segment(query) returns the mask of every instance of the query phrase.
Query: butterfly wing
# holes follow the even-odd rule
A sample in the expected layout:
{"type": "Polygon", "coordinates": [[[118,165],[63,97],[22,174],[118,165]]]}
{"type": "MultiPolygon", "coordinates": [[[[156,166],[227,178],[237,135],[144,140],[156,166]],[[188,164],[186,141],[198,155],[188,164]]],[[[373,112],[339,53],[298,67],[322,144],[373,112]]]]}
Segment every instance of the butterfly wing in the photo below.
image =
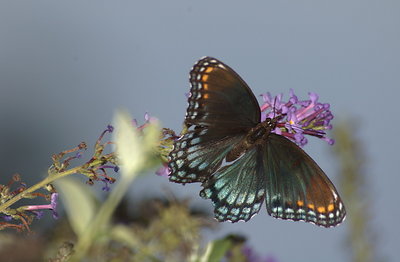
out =
{"type": "Polygon", "coordinates": [[[231,150],[233,146],[243,138],[243,135],[231,136],[221,136],[209,134],[211,131],[206,127],[198,127],[189,130],[186,134],[179,138],[174,144],[174,148],[169,155],[170,182],[183,183],[203,182],[213,173],[217,170],[226,154],[231,150]]]}
{"type": "Polygon", "coordinates": [[[205,57],[195,64],[190,73],[190,79],[191,87],[185,121],[188,131],[174,144],[174,148],[169,156],[170,180],[179,183],[203,182],[211,174],[216,171],[225,156],[230,150],[246,133],[250,129],[259,123],[261,115],[258,103],[254,95],[246,83],[241,79],[239,75],[226,65],[214,58],[205,57]]]}
{"type": "Polygon", "coordinates": [[[200,196],[207,199],[211,199],[214,205],[214,212],[215,216],[218,221],[227,221],[236,222],[242,220],[247,221],[260,210],[263,201],[265,197],[266,177],[263,171],[262,156],[259,152],[258,147],[254,147],[240,158],[233,162],[226,164],[214,173],[210,179],[203,183],[203,189],[200,193],[200,196]]]}
{"type": "Polygon", "coordinates": [[[265,155],[263,158],[265,171],[267,175],[266,192],[266,205],[268,213],[272,216],[277,218],[295,220],[300,220],[313,223],[320,226],[329,227],[338,225],[344,220],[346,213],[344,206],[333,184],[314,160],[295,144],[282,136],[274,134],[270,134],[263,150],[265,155]]]}
{"type": "Polygon", "coordinates": [[[217,129],[222,134],[237,134],[237,130],[241,128],[247,129],[252,127],[260,122],[261,112],[257,101],[254,95],[248,86],[235,71],[228,66],[216,59],[211,57],[204,57],[195,64],[190,73],[190,81],[191,85],[190,96],[188,100],[189,104],[186,115],[185,123],[188,125],[207,126],[217,129]]]}

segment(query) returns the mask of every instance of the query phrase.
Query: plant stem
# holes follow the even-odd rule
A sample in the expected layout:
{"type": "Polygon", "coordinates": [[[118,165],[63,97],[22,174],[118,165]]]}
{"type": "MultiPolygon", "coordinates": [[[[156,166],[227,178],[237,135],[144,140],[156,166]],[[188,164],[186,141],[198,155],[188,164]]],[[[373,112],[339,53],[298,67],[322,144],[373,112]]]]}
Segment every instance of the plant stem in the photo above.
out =
{"type": "Polygon", "coordinates": [[[0,213],[1,213],[8,208],[13,204],[22,199],[27,195],[32,193],[39,189],[44,187],[48,184],[51,183],[56,180],[69,175],[77,173],[83,167],[79,166],[65,171],[57,174],[58,175],[50,175],[43,180],[36,184],[30,187],[23,191],[4,203],[0,205],[0,213]]]}
{"type": "Polygon", "coordinates": [[[78,242],[75,247],[75,252],[70,261],[82,261],[82,258],[86,255],[94,240],[97,237],[105,232],[109,226],[109,222],[111,217],[117,206],[122,199],[136,175],[136,174],[129,176],[122,176],[115,188],[111,191],[109,196],[106,200],[101,206],[97,214],[87,228],[83,235],[79,238],[78,242]]]}

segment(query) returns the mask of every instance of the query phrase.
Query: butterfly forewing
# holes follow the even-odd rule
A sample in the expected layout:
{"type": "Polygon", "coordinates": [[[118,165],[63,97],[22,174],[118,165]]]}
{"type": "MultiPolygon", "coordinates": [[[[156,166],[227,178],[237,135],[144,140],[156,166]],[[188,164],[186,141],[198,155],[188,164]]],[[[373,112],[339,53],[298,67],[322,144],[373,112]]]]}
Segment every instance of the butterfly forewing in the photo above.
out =
{"type": "Polygon", "coordinates": [[[188,100],[189,104],[186,115],[185,122],[188,132],[179,138],[169,156],[170,180],[180,183],[202,182],[220,166],[222,160],[229,151],[246,133],[250,129],[260,121],[260,111],[257,100],[247,85],[231,68],[214,58],[206,57],[196,63],[190,73],[191,88],[188,100]]]}
{"type": "Polygon", "coordinates": [[[215,216],[218,221],[229,221],[234,222],[241,221],[247,221],[260,210],[263,201],[265,196],[266,177],[263,173],[262,159],[260,159],[260,155],[257,149],[253,148],[243,156],[235,161],[225,165],[214,173],[210,179],[203,183],[204,189],[200,192],[200,196],[204,198],[211,199],[214,205],[214,210],[215,216]]]}
{"type": "Polygon", "coordinates": [[[274,217],[283,219],[298,220],[314,223],[320,226],[328,227],[335,226],[344,220],[346,213],[343,204],[334,186],[322,170],[311,157],[306,154],[302,149],[292,142],[282,136],[270,133],[267,143],[264,147],[264,163],[265,173],[267,177],[266,198],[266,205],[268,213],[274,217]]]}
{"type": "Polygon", "coordinates": [[[246,83],[231,68],[214,58],[206,57],[196,63],[190,73],[190,79],[191,87],[188,107],[185,122],[190,125],[195,125],[208,126],[214,129],[218,129],[220,132],[230,134],[239,132],[236,130],[252,128],[260,122],[261,115],[258,103],[254,95],[246,83]]]}

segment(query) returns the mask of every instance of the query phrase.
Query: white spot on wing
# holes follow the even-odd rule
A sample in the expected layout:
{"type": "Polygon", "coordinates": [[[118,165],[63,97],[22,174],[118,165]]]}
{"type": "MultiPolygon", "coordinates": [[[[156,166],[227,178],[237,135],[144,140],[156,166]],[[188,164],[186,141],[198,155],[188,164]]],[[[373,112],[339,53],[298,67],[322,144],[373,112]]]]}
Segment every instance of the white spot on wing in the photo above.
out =
{"type": "Polygon", "coordinates": [[[221,69],[226,69],[226,67],[222,64],[218,64],[218,67],[223,68],[221,69]]]}

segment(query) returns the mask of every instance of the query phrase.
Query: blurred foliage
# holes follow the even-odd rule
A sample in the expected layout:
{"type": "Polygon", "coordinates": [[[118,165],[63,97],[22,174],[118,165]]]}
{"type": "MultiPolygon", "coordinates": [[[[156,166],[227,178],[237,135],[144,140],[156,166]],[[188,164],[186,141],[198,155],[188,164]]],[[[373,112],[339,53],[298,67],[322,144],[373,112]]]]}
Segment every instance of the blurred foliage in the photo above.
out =
{"type": "MultiPolygon", "coordinates": [[[[240,262],[273,261],[271,260],[255,260],[250,258],[244,250],[246,239],[239,236],[230,235],[225,238],[210,242],[205,248],[201,247],[203,241],[201,232],[206,229],[213,229],[218,225],[211,217],[198,210],[189,209],[189,201],[153,199],[145,200],[137,204],[139,207],[134,213],[122,211],[125,216],[120,217],[121,209],[125,210],[134,204],[125,199],[118,209],[117,216],[113,218],[113,226],[111,232],[99,240],[94,242],[89,251],[85,256],[85,261],[111,261],[115,262],[124,261],[182,261],[205,262],[217,261],[240,262]]],[[[77,238],[67,219],[60,219],[54,226],[42,234],[18,235],[4,233],[0,234],[0,257],[6,257],[8,261],[48,261],[55,262],[70,261],[77,238]]]]}
{"type": "Polygon", "coordinates": [[[351,261],[358,262],[367,262],[384,261],[378,258],[376,247],[377,247],[377,238],[371,226],[371,217],[368,211],[372,209],[373,204],[368,195],[370,191],[367,181],[365,149],[359,139],[354,135],[357,124],[353,122],[345,121],[337,124],[334,130],[334,137],[337,142],[335,146],[335,155],[338,160],[340,177],[340,186],[347,211],[347,224],[348,226],[347,239],[349,250],[352,254],[351,261]]]}
{"type": "MultiPolygon", "coordinates": [[[[204,244],[201,232],[206,229],[213,228],[217,225],[214,219],[201,212],[190,210],[188,200],[178,201],[173,197],[167,200],[146,200],[136,205],[123,200],[131,184],[137,176],[145,170],[160,164],[159,148],[168,149],[168,145],[160,145],[161,132],[157,120],[149,117],[143,126],[132,125],[131,117],[125,113],[118,113],[115,119],[115,135],[112,142],[100,143],[105,133],[112,132],[114,128],[110,126],[102,134],[96,143],[94,156],[82,166],[68,169],[71,161],[81,157],[80,152],[74,156],[64,157],[87,147],[80,146],[53,156],[53,164],[49,170],[49,176],[32,187],[19,186],[15,192],[9,190],[11,184],[1,187],[4,200],[2,206],[5,219],[17,218],[11,214],[11,205],[24,198],[31,197],[30,193],[43,188],[52,193],[52,203],[47,205],[32,206],[37,209],[50,209],[56,212],[56,195],[60,194],[66,213],[50,228],[42,234],[28,231],[28,234],[9,234],[6,229],[0,233],[0,255],[1,261],[15,262],[20,261],[47,261],[54,262],[77,261],[110,261],[115,262],[126,261],[141,262],[176,261],[205,262],[221,261],[232,262],[262,262],[266,260],[254,255],[253,251],[245,246],[245,238],[230,236],[204,244]],[[102,190],[110,191],[105,199],[101,199],[93,192],[93,188],[83,184],[81,180],[68,177],[77,173],[88,176],[89,182],[102,181],[107,185],[102,190]],[[119,178],[114,179],[106,175],[105,169],[118,170],[115,164],[119,166],[119,178]],[[115,144],[116,151],[108,154],[103,153],[106,145],[115,144]],[[133,206],[136,213],[132,215],[127,210],[133,206]],[[54,180],[56,187],[50,185],[54,180]]],[[[6,228],[13,228],[9,224],[5,222],[6,228]]],[[[31,204],[28,208],[33,209],[31,204]]]]}

